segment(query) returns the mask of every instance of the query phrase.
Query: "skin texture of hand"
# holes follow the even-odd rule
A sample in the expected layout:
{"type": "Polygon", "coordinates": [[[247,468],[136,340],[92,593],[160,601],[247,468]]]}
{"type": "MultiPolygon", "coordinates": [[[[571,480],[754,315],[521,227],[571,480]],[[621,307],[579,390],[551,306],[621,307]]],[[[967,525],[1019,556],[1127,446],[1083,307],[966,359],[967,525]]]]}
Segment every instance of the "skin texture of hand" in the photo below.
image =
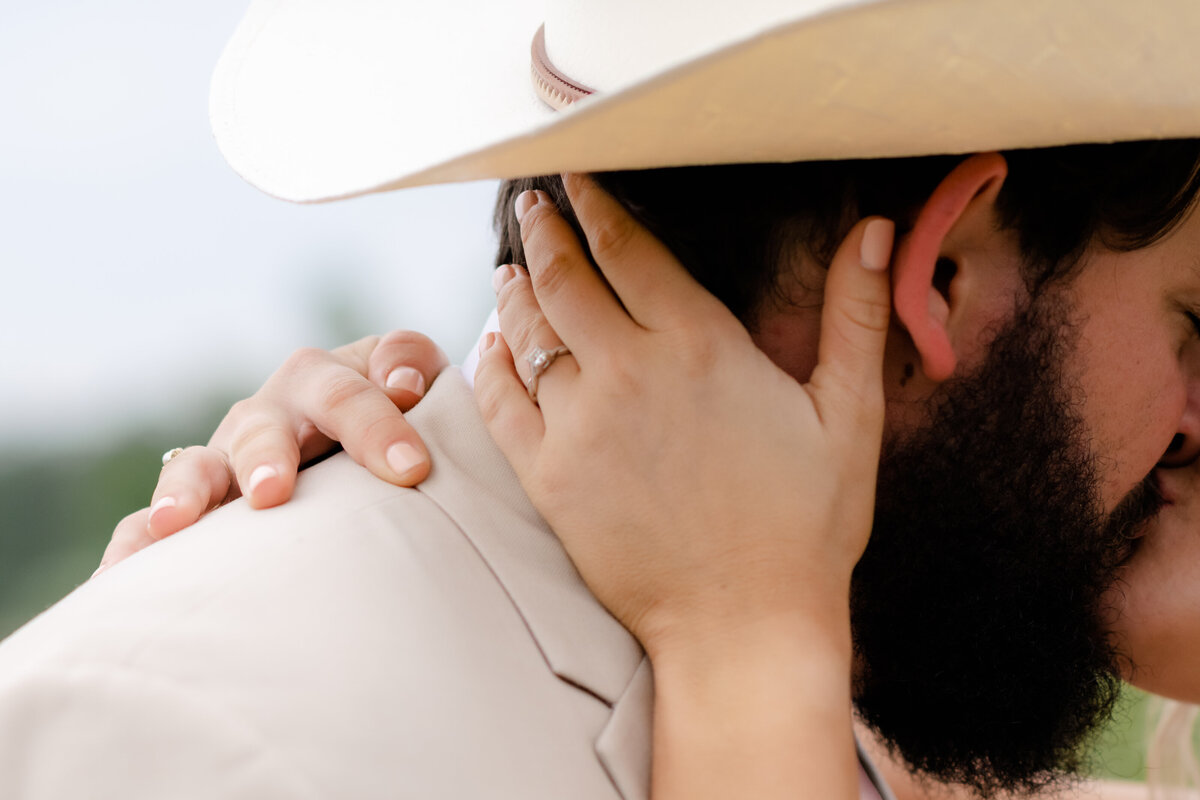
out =
{"type": "Polygon", "coordinates": [[[382,479],[403,486],[414,486],[427,476],[430,465],[426,448],[401,413],[413,407],[448,362],[446,354],[424,335],[400,330],[383,337],[369,337],[329,352],[311,348],[298,350],[253,396],[236,404],[220,424],[207,446],[189,447],[163,468],[150,506],[126,517],[117,525],[97,573],[137,551],[197,521],[204,513],[245,494],[253,508],[268,508],[290,499],[300,465],[332,450],[340,442],[349,455],[382,479]]]}
{"type": "Polygon", "coordinates": [[[856,225],[835,257],[827,280],[818,367],[804,387],[773,364],[729,311],[694,282],[672,255],[586,177],[566,176],[567,189],[602,275],[594,269],[571,229],[544,193],[525,193],[516,204],[529,271],[501,267],[499,305],[503,337],[489,339],[476,375],[476,395],[485,420],[531,497],[561,539],[593,592],[642,642],[656,667],[654,798],[858,796],[851,730],[849,576],[869,537],[883,418],[882,359],[891,301],[886,266],[891,253],[892,224],[876,217],[856,225]],[[526,393],[527,363],[512,356],[563,344],[572,349],[541,375],[538,406],[526,393]]]}

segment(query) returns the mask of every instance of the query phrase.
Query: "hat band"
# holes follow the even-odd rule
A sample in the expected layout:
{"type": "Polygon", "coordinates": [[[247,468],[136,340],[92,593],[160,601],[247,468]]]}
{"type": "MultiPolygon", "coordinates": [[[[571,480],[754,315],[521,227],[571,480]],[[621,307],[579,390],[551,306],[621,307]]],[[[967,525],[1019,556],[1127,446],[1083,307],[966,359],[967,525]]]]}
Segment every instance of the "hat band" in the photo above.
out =
{"type": "Polygon", "coordinates": [[[544,23],[534,35],[531,48],[531,76],[534,87],[541,99],[553,109],[560,110],[580,99],[594,93],[594,90],[572,80],[555,68],[549,59],[545,45],[544,23]]]}

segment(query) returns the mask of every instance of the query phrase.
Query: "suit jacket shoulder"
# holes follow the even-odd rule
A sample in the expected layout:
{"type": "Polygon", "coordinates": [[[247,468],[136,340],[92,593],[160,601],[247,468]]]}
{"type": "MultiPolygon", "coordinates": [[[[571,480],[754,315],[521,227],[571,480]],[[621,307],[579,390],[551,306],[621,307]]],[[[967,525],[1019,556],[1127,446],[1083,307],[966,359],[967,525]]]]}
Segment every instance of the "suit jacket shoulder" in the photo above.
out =
{"type": "Polygon", "coordinates": [[[434,473],[418,491],[379,482],[342,455],[305,471],[293,502],[264,512],[237,502],[92,580],[0,645],[0,796],[11,798],[94,796],[198,798],[349,797],[644,798],[648,784],[651,678],[638,645],[591,597],[485,432],[459,375],[445,373],[412,417],[433,453],[434,473]]]}

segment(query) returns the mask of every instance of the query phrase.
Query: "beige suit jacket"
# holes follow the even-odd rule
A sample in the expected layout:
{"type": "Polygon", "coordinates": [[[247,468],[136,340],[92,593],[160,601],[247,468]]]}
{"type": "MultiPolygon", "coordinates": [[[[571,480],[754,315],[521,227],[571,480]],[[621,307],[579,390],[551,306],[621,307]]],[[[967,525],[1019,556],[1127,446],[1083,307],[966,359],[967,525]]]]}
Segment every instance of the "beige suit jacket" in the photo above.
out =
{"type": "Polygon", "coordinates": [[[237,502],[88,582],[0,645],[0,798],[222,798],[482,798],[640,800],[649,794],[652,675],[637,642],[593,599],[483,427],[462,376],[448,370],[410,417],[432,452],[434,472],[416,491],[385,485],[340,454],[303,473],[293,502],[265,512],[237,502]]]}

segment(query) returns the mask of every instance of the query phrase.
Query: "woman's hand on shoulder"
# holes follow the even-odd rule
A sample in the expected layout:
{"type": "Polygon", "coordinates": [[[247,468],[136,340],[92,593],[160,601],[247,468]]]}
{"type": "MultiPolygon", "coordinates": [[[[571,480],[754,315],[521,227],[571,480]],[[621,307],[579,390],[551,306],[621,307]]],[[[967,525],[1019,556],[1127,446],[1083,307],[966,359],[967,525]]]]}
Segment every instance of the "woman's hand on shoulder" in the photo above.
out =
{"type": "Polygon", "coordinates": [[[600,272],[546,194],[527,193],[516,201],[528,269],[498,269],[501,336],[487,339],[476,376],[476,397],[489,429],[597,598],[642,642],[654,666],[655,689],[652,791],[655,800],[745,797],[858,797],[858,782],[851,722],[850,576],[870,533],[883,420],[882,361],[891,303],[887,272],[893,225],[877,217],[854,226],[835,257],[826,281],[817,367],[804,386],[774,365],[725,307],[700,287],[666,249],[589,179],[567,175],[566,187],[600,272]]]}
{"type": "Polygon", "coordinates": [[[882,361],[890,308],[888,265],[892,224],[878,217],[856,224],[836,255],[827,280],[817,368],[803,385],[773,363],[729,310],[693,280],[671,253],[590,179],[568,175],[567,189],[600,271],[595,270],[569,225],[546,195],[528,193],[517,202],[529,270],[501,266],[498,302],[502,332],[482,356],[475,387],[484,418],[535,504],[552,525],[596,595],[650,650],[693,625],[742,627],[743,622],[804,605],[825,604],[846,618],[850,575],[869,537],[883,421],[882,361]],[[538,378],[538,403],[527,394],[531,352],[569,346],[538,378]]]}
{"type": "Polygon", "coordinates": [[[97,573],[151,544],[190,525],[211,510],[244,495],[254,508],[268,508],[285,502],[291,497],[300,465],[332,450],[340,443],[347,453],[381,479],[402,486],[414,486],[425,478],[431,465],[423,442],[402,415],[420,400],[449,359],[429,338],[413,331],[395,331],[383,337],[371,336],[328,352],[314,348],[298,349],[254,395],[233,405],[207,445],[188,447],[165,463],[149,506],[124,518],[116,527],[97,573]]]}

